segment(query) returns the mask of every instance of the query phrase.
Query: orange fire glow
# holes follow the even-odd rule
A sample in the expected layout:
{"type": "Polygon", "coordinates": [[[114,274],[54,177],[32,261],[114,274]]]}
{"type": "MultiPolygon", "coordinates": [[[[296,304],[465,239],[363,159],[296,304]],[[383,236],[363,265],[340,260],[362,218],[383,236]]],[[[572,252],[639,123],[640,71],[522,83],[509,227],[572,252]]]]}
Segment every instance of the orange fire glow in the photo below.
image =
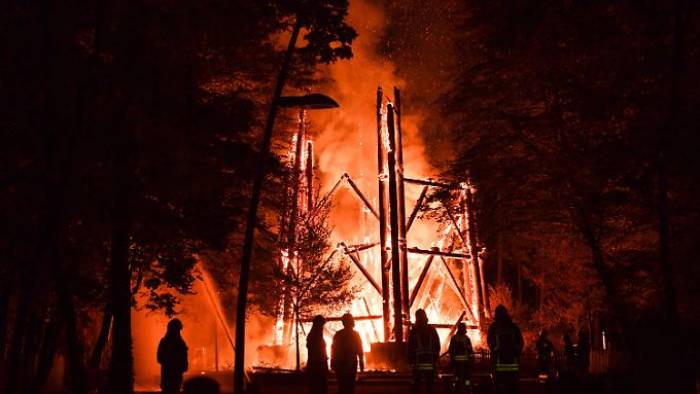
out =
{"type": "MultiPolygon", "coordinates": [[[[373,206],[377,207],[377,179],[375,99],[374,94],[378,85],[383,85],[388,94],[392,86],[404,87],[404,82],[395,75],[395,67],[390,61],[378,55],[377,47],[385,22],[385,15],[379,6],[362,1],[352,1],[348,18],[359,34],[353,45],[354,57],[352,61],[335,63],[322,70],[323,74],[332,78],[332,82],[319,88],[340,102],[340,108],[332,111],[309,112],[310,130],[316,149],[317,163],[316,174],[320,179],[321,197],[347,172],[373,206]]],[[[454,324],[466,308],[459,294],[464,292],[467,304],[475,311],[477,286],[474,280],[472,263],[462,262],[436,258],[427,275],[411,309],[411,315],[419,308],[425,309],[432,323],[454,324]],[[463,277],[457,273],[463,271],[473,273],[463,277]],[[455,281],[450,275],[458,276],[455,281]]],[[[333,229],[332,244],[362,245],[378,242],[378,222],[367,207],[348,189],[333,194],[330,218],[333,229]]],[[[423,116],[414,107],[402,114],[403,150],[406,177],[424,179],[437,172],[427,162],[420,132],[423,116]]],[[[425,218],[418,218],[407,234],[407,245],[428,249],[435,247],[446,250],[448,241],[456,236],[453,225],[443,225],[425,218]]],[[[362,289],[347,311],[356,316],[382,316],[382,297],[358,271],[353,281],[362,289]]],[[[381,318],[356,321],[356,328],[363,340],[365,351],[370,351],[370,343],[383,342],[384,330],[381,318]]],[[[375,247],[356,254],[369,273],[379,282],[380,274],[379,248],[375,247]]],[[[427,257],[409,255],[409,289],[415,288],[427,257]]],[[[422,186],[405,184],[405,202],[407,214],[411,211],[421,192],[422,186]]],[[[326,341],[329,347],[333,333],[342,327],[339,322],[329,322],[326,326],[326,341]]],[[[470,329],[469,333],[475,346],[481,346],[481,336],[478,329],[470,329]]],[[[450,328],[440,328],[439,332],[444,349],[450,332],[450,328]]],[[[465,316],[472,324],[478,324],[478,315],[471,318],[470,313],[465,316]]],[[[280,343],[281,325],[277,325],[276,343],[280,343]]],[[[467,245],[453,248],[469,253],[467,245]]],[[[282,362],[283,366],[292,367],[292,356],[289,362],[282,362]]],[[[305,342],[299,348],[305,350],[305,342]]]]}

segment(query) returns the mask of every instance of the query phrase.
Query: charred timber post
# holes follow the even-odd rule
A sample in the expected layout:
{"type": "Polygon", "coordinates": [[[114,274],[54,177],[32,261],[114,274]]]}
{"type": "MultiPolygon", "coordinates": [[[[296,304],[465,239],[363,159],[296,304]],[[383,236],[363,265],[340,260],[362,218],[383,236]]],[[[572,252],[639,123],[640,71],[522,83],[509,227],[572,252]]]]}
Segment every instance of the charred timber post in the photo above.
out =
{"type": "MultiPolygon", "coordinates": [[[[460,193],[458,201],[460,203],[462,210],[462,215],[459,216],[459,225],[457,229],[463,247],[470,251],[469,240],[469,236],[468,234],[470,230],[466,210],[466,194],[463,189],[460,193]]],[[[473,287],[471,279],[470,266],[469,261],[464,261],[462,267],[462,277],[463,287],[466,297],[466,292],[469,287],[473,287]]]]}
{"type": "MultiPolygon", "coordinates": [[[[398,212],[399,218],[398,222],[399,240],[400,265],[401,269],[401,288],[402,310],[403,318],[406,323],[403,328],[407,331],[410,318],[409,291],[408,261],[406,247],[406,219],[405,200],[404,177],[403,153],[401,120],[402,114],[400,94],[400,90],[395,87],[394,91],[396,124],[396,140],[395,140],[397,172],[398,212]]],[[[407,336],[408,332],[403,333],[407,336]]]]}
{"type": "MultiPolygon", "coordinates": [[[[287,220],[287,252],[288,264],[292,264],[294,271],[299,272],[298,263],[295,258],[296,236],[296,230],[299,212],[300,200],[302,154],[304,149],[303,142],[305,135],[305,117],[306,113],[304,109],[300,109],[295,145],[293,169],[290,177],[291,183],[291,197],[289,203],[289,212],[287,220]]],[[[283,318],[284,322],[283,335],[283,343],[289,343],[292,336],[295,332],[295,318],[289,305],[285,305],[283,318]]]]}
{"type": "Polygon", "coordinates": [[[463,195],[463,207],[464,213],[467,217],[469,249],[471,255],[472,273],[475,283],[474,296],[478,310],[476,311],[475,319],[478,319],[479,324],[485,320],[483,320],[484,312],[482,294],[482,284],[481,273],[479,267],[478,248],[476,244],[476,235],[474,225],[474,214],[470,203],[471,191],[471,186],[466,184],[462,193],[463,195]]]}
{"type": "Polygon", "coordinates": [[[393,296],[394,318],[394,334],[396,343],[403,343],[403,322],[402,311],[403,307],[401,283],[401,263],[399,239],[399,224],[398,193],[396,167],[396,139],[394,123],[394,110],[393,106],[390,102],[387,106],[387,125],[389,145],[388,154],[389,196],[390,230],[391,238],[392,280],[393,296]]]}
{"type": "Polygon", "coordinates": [[[474,209],[474,201],[472,188],[470,183],[466,192],[469,226],[469,241],[472,246],[472,253],[477,269],[477,277],[481,298],[481,309],[480,313],[488,314],[488,296],[486,290],[484,271],[480,250],[481,249],[478,243],[478,231],[474,209]]]}
{"type": "Polygon", "coordinates": [[[386,236],[387,231],[386,210],[386,188],[384,172],[384,145],[382,127],[382,113],[383,93],[381,87],[378,87],[376,95],[377,138],[378,166],[378,209],[380,241],[381,284],[382,288],[382,310],[384,341],[388,343],[390,336],[390,309],[389,304],[390,300],[389,287],[389,273],[386,236]]]}
{"type": "Polygon", "coordinates": [[[294,251],[296,238],[296,226],[298,217],[299,203],[300,198],[299,193],[301,178],[301,165],[303,149],[303,143],[305,131],[305,110],[301,109],[299,116],[299,125],[296,137],[296,141],[293,173],[292,174],[292,198],[290,210],[288,230],[288,248],[290,261],[295,260],[293,255],[294,251]]]}
{"type": "Polygon", "coordinates": [[[306,169],[307,191],[307,212],[311,212],[314,207],[314,192],[313,188],[314,186],[313,182],[314,174],[313,141],[307,141],[306,158],[306,169]]]}

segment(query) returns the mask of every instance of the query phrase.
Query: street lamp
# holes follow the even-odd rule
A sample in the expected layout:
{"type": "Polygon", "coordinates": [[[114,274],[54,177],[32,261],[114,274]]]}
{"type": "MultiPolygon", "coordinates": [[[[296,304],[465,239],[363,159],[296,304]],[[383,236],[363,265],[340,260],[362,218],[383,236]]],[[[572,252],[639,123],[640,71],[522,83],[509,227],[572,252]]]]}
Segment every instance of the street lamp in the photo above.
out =
{"type": "MultiPolygon", "coordinates": [[[[248,285],[255,229],[257,218],[257,212],[263,181],[267,170],[263,162],[268,153],[278,107],[285,108],[299,108],[302,114],[300,130],[303,130],[303,116],[306,110],[315,110],[335,108],[340,107],[336,101],[323,94],[308,94],[301,96],[280,96],[284,85],[285,72],[281,71],[271,106],[260,147],[259,154],[260,164],[254,167],[254,174],[250,205],[248,212],[244,239],[243,254],[241,261],[236,317],[236,322],[234,368],[234,392],[238,394],[242,393],[244,381],[245,324],[247,307],[248,285]]],[[[282,71],[288,67],[289,58],[286,58],[282,71]]],[[[293,48],[296,37],[290,41],[290,48],[293,48]]]]}
{"type": "MultiPolygon", "coordinates": [[[[291,211],[288,217],[289,223],[282,222],[282,227],[288,224],[288,229],[280,229],[280,231],[287,231],[287,239],[289,251],[293,250],[296,242],[296,219],[299,207],[296,201],[298,197],[300,184],[301,160],[303,147],[303,141],[305,137],[305,119],[307,110],[318,110],[336,108],[340,107],[335,100],[325,95],[316,93],[312,93],[301,96],[289,96],[281,97],[277,104],[282,108],[299,108],[299,124],[295,142],[294,167],[293,175],[295,178],[292,184],[292,195],[295,196],[295,202],[291,204],[291,211]]],[[[296,368],[298,371],[300,366],[299,353],[299,317],[297,312],[294,317],[295,323],[296,368]]],[[[307,202],[311,210],[312,202],[312,198],[310,194],[307,202]]],[[[308,190],[312,190],[311,179],[309,176],[308,190]]]]}
{"type": "Polygon", "coordinates": [[[279,98],[278,106],[284,108],[296,108],[317,110],[322,109],[338,108],[339,104],[331,98],[325,95],[317,93],[312,93],[301,96],[284,96],[279,98]]]}

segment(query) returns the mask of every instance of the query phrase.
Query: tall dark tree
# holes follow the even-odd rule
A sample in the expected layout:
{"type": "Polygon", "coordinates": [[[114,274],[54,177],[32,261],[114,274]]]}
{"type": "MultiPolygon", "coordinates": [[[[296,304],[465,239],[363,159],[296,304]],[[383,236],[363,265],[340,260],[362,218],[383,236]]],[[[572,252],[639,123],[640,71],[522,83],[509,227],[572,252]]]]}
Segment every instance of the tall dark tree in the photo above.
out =
{"type": "MultiPolygon", "coordinates": [[[[57,5],[52,2],[2,4],[3,37],[26,37],[25,41],[3,40],[4,67],[1,121],[4,141],[0,201],[5,208],[1,246],[5,272],[18,286],[3,286],[3,300],[9,300],[9,312],[0,322],[12,338],[8,339],[10,359],[2,365],[14,368],[3,388],[6,392],[40,391],[56,352],[67,352],[70,388],[82,392],[83,351],[89,336],[81,338],[80,333],[100,332],[90,365],[98,369],[108,334],[112,331],[111,371],[113,392],[132,391],[130,314],[137,290],[150,307],[175,313],[178,299],[162,288],[191,292],[193,253],[222,250],[240,245],[239,229],[244,216],[249,176],[253,171],[253,148],[264,92],[269,92],[269,67],[279,56],[269,37],[282,26],[272,5],[249,2],[147,2],[126,3],[98,1],[57,5]],[[52,339],[52,331],[65,333],[58,343],[52,339]],[[91,319],[100,312],[103,316],[101,326],[91,319]],[[238,34],[231,34],[231,25],[240,27],[238,34]]],[[[265,160],[275,162],[271,154],[265,160]]]]}
{"type": "MultiPolygon", "coordinates": [[[[678,7],[665,1],[640,3],[621,1],[606,4],[544,1],[533,4],[506,1],[498,2],[468,2],[462,53],[453,88],[441,100],[454,159],[450,174],[458,177],[471,176],[479,187],[477,197],[482,231],[488,246],[500,241],[507,260],[529,259],[523,245],[545,245],[557,239],[560,259],[590,267],[604,293],[607,307],[625,326],[626,346],[635,351],[635,322],[660,309],[674,309],[657,301],[673,298],[675,283],[681,276],[672,277],[663,244],[675,242],[663,236],[669,224],[685,222],[679,210],[673,218],[663,200],[668,195],[668,207],[692,196],[682,185],[696,178],[686,171],[695,164],[675,160],[676,156],[688,159],[681,145],[692,145],[695,139],[685,131],[698,121],[689,106],[680,103],[697,100],[697,75],[678,69],[678,62],[697,63],[696,52],[677,43],[681,34],[689,44],[699,34],[690,28],[690,7],[678,7]],[[659,146],[669,162],[668,185],[657,184],[659,146]],[[585,261],[564,252],[564,244],[587,251],[585,261]],[[668,134],[668,107],[659,103],[668,103],[676,114],[672,134],[668,134]],[[684,80],[684,89],[677,89],[679,80],[684,80]],[[664,140],[675,148],[659,143],[664,140]]],[[[530,282],[540,282],[540,289],[557,290],[541,283],[540,275],[548,271],[547,260],[531,260],[530,282]]],[[[661,326],[656,335],[667,335],[661,326]]],[[[689,267],[675,266],[689,273],[689,267]]]]}
{"type": "MultiPolygon", "coordinates": [[[[299,34],[302,29],[308,30],[304,37],[306,45],[298,50],[306,63],[314,63],[318,62],[329,63],[341,58],[350,58],[352,54],[350,45],[357,33],[345,22],[348,5],[348,0],[329,1],[325,0],[295,1],[281,1],[277,8],[279,20],[288,20],[291,33],[286,51],[276,81],[258,153],[262,159],[268,154],[278,109],[278,103],[286,83],[299,34]]],[[[234,392],[240,394],[244,392],[245,345],[245,327],[250,269],[252,257],[255,228],[258,222],[257,212],[266,171],[264,161],[260,161],[254,174],[252,190],[245,231],[238,290],[236,316],[236,332],[234,370],[234,392]]]]}

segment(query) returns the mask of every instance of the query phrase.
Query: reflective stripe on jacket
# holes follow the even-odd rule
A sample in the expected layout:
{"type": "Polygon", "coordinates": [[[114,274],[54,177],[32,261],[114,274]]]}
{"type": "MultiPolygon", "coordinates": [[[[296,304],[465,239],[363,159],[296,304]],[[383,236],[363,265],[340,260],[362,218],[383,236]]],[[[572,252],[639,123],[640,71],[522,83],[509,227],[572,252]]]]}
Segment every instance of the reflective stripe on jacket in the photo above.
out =
{"type": "Polygon", "coordinates": [[[439,356],[440,346],[440,340],[435,328],[427,324],[416,324],[410,331],[408,341],[408,358],[413,367],[418,370],[432,370],[436,369],[436,363],[439,356]]]}
{"type": "Polygon", "coordinates": [[[457,334],[451,338],[449,349],[449,353],[452,361],[458,362],[462,362],[469,361],[473,352],[471,342],[466,334],[457,334]]]}
{"type": "Polygon", "coordinates": [[[498,372],[515,372],[519,371],[519,364],[517,363],[511,363],[507,364],[503,363],[498,363],[498,361],[495,365],[495,371],[498,372]]]}

